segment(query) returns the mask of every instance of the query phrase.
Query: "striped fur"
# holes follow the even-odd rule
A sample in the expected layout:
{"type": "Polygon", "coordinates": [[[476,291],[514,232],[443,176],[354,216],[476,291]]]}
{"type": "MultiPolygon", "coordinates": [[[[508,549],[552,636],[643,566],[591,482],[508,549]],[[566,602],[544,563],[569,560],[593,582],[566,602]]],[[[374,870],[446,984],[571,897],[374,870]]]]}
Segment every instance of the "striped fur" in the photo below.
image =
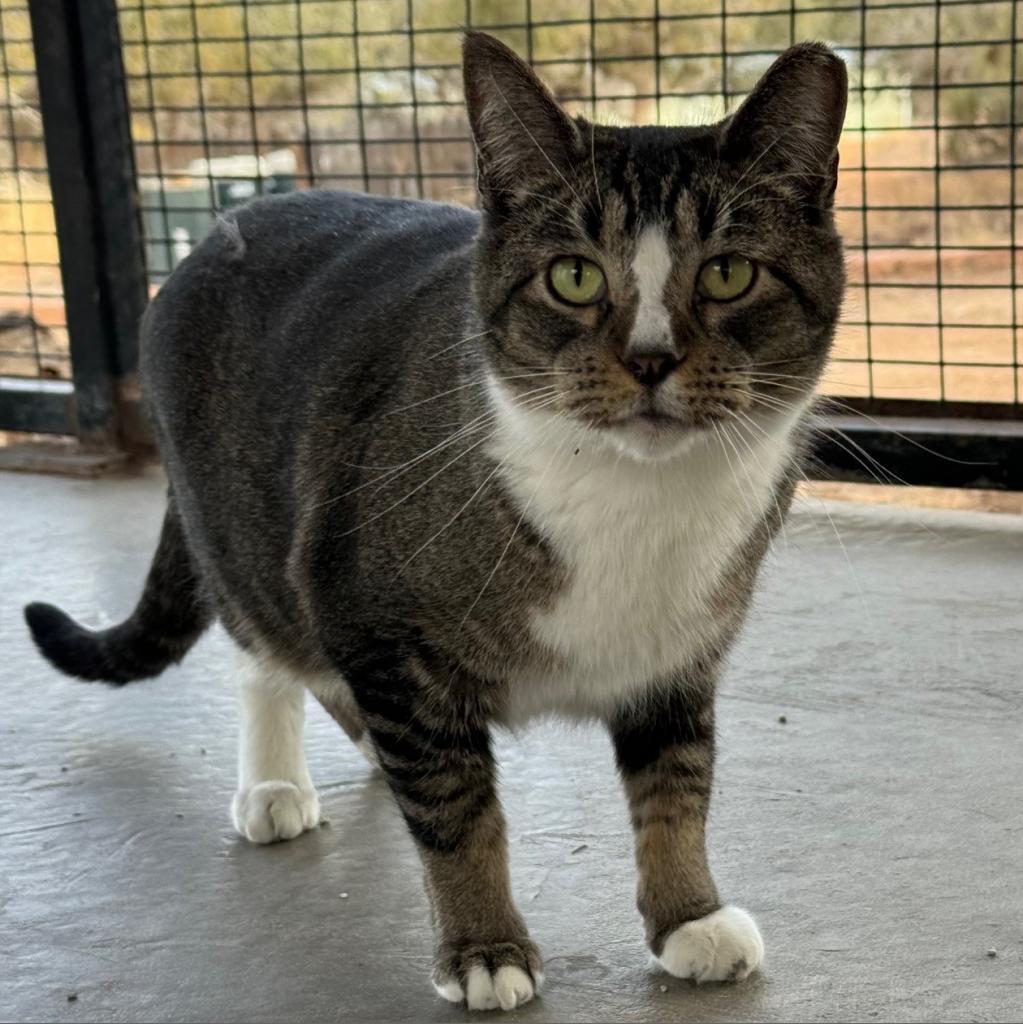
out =
{"type": "Polygon", "coordinates": [[[233,814],[237,830],[256,843],[288,839],[317,824],[320,806],[303,756],[304,690],[309,690],[383,771],[424,865],[437,943],[433,982],[439,995],[477,1009],[518,1007],[538,992],[541,958],[513,901],[491,731],[550,712],[602,720],[610,731],[635,831],[639,905],[651,950],[668,972],[700,981],[742,978],[757,967],[764,948],[751,917],[720,899],[707,866],[704,832],[714,764],[713,698],[718,667],[740,628],[764,552],[785,514],[799,470],[811,393],[828,356],[842,297],[844,265],[831,209],[845,86],[844,67],[823,45],[803,44],[784,54],[734,116],[710,126],[611,128],[568,117],[529,68],[497,40],[472,32],[465,43],[466,99],[478,156],[481,210],[316,190],[258,201],[229,213],[161,288],[144,318],[140,371],[172,492],[159,547],[139,606],[123,625],[92,634],[50,606],[30,605],[26,616],[42,652],[65,672],[119,683],[154,675],[181,657],[215,617],[241,649],[242,738],[233,814]],[[749,291],[729,302],[710,302],[696,284],[706,262],[735,253],[757,265],[749,291]],[[567,255],[598,264],[606,287],[591,305],[569,305],[551,289],[550,266],[567,255]]]}

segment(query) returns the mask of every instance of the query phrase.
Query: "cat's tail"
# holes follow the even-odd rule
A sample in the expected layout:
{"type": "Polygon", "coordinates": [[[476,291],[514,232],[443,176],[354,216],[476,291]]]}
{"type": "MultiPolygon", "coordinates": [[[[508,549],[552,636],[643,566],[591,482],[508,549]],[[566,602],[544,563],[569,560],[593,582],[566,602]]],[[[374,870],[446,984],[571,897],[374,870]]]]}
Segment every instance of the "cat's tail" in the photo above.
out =
{"type": "Polygon", "coordinates": [[[119,685],[157,675],[171,664],[180,661],[213,620],[213,614],[202,594],[201,583],[172,498],[166,512],[159,542],[141,597],[134,611],[124,622],[109,629],[94,631],[81,626],[57,607],[43,603],[32,603],[25,607],[24,614],[37,647],[54,666],[67,674],[87,680],[100,680],[119,685]]]}

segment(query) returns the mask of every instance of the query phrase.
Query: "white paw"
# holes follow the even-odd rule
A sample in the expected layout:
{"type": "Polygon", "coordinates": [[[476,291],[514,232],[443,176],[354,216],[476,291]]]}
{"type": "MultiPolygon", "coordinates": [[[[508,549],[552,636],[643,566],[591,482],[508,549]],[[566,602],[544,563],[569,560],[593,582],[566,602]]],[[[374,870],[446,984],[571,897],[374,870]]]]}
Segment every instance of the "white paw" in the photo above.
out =
{"type": "Polygon", "coordinates": [[[236,792],[232,805],[232,817],[237,832],[254,843],[263,844],[292,839],[306,830],[315,828],[320,823],[320,805],[315,791],[302,789],[290,782],[273,779],[236,792]]]}
{"type": "Polygon", "coordinates": [[[493,974],[484,966],[474,966],[468,971],[465,992],[457,980],[452,979],[442,983],[434,982],[434,988],[441,997],[453,1003],[466,1002],[469,1010],[487,1010],[499,1008],[507,1012],[530,1001],[538,990],[543,976],[538,977],[536,982],[521,968],[511,965],[499,967],[493,974]]]}
{"type": "Polygon", "coordinates": [[[726,906],[702,918],[685,924],[674,930],[668,937],[657,961],[668,973],[681,978],[690,978],[698,982],[743,980],[761,964],[764,952],[763,942],[754,920],[746,911],[734,906],[726,906]]]}

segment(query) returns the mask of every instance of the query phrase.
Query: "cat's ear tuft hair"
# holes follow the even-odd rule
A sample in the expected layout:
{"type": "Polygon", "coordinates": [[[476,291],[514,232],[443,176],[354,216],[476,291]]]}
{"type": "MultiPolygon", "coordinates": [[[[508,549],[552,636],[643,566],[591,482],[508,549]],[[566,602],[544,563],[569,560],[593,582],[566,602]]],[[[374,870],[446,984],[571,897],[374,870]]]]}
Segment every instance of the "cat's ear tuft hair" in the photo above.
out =
{"type": "Polygon", "coordinates": [[[500,205],[502,196],[539,179],[563,176],[572,166],[579,143],[579,129],[559,106],[547,88],[527,65],[508,47],[490,35],[476,31],[466,32],[463,45],[463,70],[466,104],[476,149],[480,191],[485,204],[492,208],[500,205]]]}
{"type": "Polygon", "coordinates": [[[845,117],[848,86],[845,63],[823,43],[803,43],[790,48],[773,63],[738,110],[725,123],[723,153],[727,159],[746,162],[757,161],[762,172],[780,171],[802,180],[809,196],[823,206],[832,206],[838,170],[838,143],[845,117]]]}

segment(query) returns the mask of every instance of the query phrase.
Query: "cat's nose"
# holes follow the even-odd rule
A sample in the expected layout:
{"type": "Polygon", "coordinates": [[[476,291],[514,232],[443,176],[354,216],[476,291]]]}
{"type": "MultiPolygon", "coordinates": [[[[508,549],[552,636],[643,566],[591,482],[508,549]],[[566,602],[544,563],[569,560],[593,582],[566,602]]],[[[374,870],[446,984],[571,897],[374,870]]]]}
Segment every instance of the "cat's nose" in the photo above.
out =
{"type": "Polygon", "coordinates": [[[622,358],[623,365],[638,382],[649,388],[655,387],[668,377],[681,361],[672,355],[663,353],[656,353],[628,355],[622,358]]]}

